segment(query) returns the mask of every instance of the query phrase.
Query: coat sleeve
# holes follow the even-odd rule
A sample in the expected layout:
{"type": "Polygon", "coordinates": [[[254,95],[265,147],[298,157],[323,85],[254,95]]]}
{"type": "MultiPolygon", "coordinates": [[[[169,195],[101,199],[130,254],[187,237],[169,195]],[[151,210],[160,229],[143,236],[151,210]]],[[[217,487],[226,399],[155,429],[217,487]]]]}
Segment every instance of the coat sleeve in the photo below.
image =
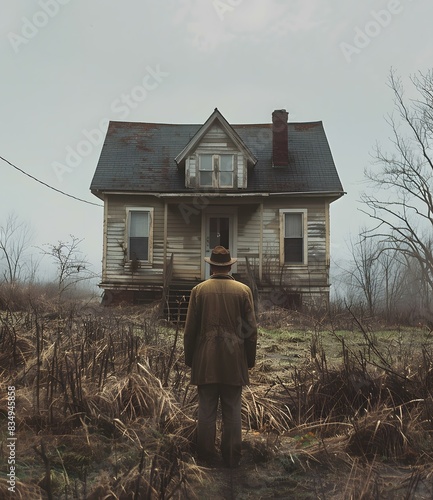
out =
{"type": "Polygon", "coordinates": [[[196,304],[196,292],[195,287],[191,293],[188,308],[184,331],[184,348],[185,364],[191,368],[192,364],[196,343],[198,332],[198,324],[196,304]]]}
{"type": "Polygon", "coordinates": [[[246,353],[248,368],[251,368],[255,366],[257,343],[257,327],[255,314],[254,307],[254,303],[252,294],[251,290],[248,290],[247,297],[244,304],[244,313],[243,330],[242,335],[244,339],[244,344],[246,353]]]}

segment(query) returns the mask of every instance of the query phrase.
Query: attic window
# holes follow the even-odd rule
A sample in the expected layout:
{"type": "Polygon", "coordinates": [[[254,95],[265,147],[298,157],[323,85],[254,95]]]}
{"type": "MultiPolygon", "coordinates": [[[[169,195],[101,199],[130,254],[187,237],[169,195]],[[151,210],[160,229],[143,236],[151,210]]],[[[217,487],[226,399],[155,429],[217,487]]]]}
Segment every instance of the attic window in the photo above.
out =
{"type": "Polygon", "coordinates": [[[229,188],[234,186],[234,155],[230,154],[222,154],[218,155],[206,154],[201,154],[199,157],[199,183],[200,187],[229,188]]]}

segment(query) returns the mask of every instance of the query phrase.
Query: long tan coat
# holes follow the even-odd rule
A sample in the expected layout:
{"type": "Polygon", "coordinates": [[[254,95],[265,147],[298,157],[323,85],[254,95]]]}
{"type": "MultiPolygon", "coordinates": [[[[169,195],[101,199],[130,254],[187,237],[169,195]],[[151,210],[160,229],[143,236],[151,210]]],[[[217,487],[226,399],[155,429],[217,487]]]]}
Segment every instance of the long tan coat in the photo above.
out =
{"type": "Polygon", "coordinates": [[[247,385],[249,381],[248,368],[252,368],[255,363],[257,338],[257,331],[252,294],[249,287],[236,281],[229,275],[216,274],[192,289],[185,326],[184,337],[185,363],[192,368],[191,373],[191,384],[196,385],[219,383],[234,385],[247,385]]]}

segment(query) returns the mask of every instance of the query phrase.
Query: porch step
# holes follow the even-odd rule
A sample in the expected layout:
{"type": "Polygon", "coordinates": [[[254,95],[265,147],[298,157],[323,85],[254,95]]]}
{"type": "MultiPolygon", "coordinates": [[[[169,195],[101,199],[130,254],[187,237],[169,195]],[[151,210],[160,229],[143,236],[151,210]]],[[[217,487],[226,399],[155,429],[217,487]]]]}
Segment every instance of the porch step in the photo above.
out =
{"type": "Polygon", "coordinates": [[[185,282],[187,283],[172,283],[169,288],[166,300],[164,312],[167,319],[174,322],[180,321],[181,323],[185,322],[191,290],[198,283],[185,282]]]}

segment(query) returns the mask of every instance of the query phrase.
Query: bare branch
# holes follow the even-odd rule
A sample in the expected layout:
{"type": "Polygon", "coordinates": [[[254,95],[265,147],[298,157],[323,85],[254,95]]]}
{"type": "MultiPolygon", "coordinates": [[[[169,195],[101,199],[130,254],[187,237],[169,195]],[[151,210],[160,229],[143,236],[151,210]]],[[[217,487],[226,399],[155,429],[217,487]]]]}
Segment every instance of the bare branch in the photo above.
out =
{"type": "Polygon", "coordinates": [[[431,145],[433,138],[433,71],[411,77],[411,82],[418,98],[412,99],[406,98],[401,78],[396,75],[395,71],[391,69],[388,84],[394,95],[395,113],[387,118],[392,134],[390,141],[391,152],[385,151],[382,146],[377,145],[374,151],[374,169],[366,170],[365,174],[370,184],[370,192],[362,195],[362,201],[366,207],[364,211],[376,224],[373,230],[365,231],[364,237],[373,238],[381,243],[383,252],[392,252],[401,257],[398,261],[419,278],[410,282],[419,284],[418,294],[422,294],[423,307],[430,308],[430,299],[433,289],[433,153],[431,145]]]}
{"type": "Polygon", "coordinates": [[[3,262],[1,273],[4,281],[8,283],[14,283],[22,279],[28,278],[32,273],[25,255],[30,245],[31,236],[31,232],[28,226],[25,222],[20,222],[16,214],[10,213],[7,218],[5,224],[0,226],[0,263],[3,262]]]}
{"type": "Polygon", "coordinates": [[[79,247],[83,240],[70,234],[70,240],[65,242],[63,241],[58,241],[57,244],[46,244],[47,250],[42,249],[43,253],[52,257],[57,268],[57,282],[60,296],[69,288],[85,280],[89,280],[97,275],[89,269],[89,263],[82,254],[79,247]]]}

